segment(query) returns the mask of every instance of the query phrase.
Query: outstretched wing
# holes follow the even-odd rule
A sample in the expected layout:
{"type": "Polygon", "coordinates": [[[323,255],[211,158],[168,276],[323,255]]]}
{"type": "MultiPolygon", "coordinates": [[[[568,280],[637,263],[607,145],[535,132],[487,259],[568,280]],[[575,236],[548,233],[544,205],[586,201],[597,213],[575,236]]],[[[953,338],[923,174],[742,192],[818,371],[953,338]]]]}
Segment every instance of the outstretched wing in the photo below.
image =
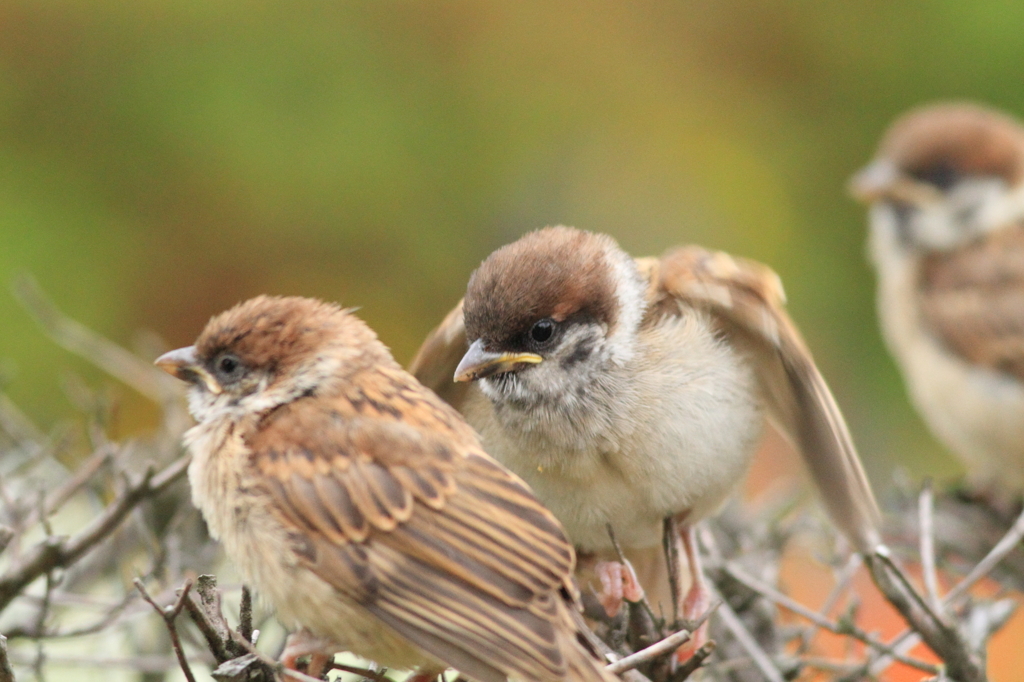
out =
{"type": "Polygon", "coordinates": [[[460,300],[439,325],[429,333],[409,366],[409,371],[423,384],[456,409],[460,411],[468,392],[473,388],[474,384],[467,382],[454,382],[454,375],[460,361],[468,348],[468,344],[463,316],[463,302],[460,300]]]}
{"type": "Polygon", "coordinates": [[[567,651],[565,588],[574,563],[573,551],[556,519],[538,503],[526,485],[482,452],[471,431],[452,410],[396,370],[380,369],[367,389],[336,400],[299,400],[274,412],[250,443],[253,464],[262,476],[281,515],[302,531],[293,549],[311,570],[424,650],[480,681],[503,680],[510,675],[521,679],[562,680],[578,653],[567,651]]]}
{"type": "Polygon", "coordinates": [[[920,308],[925,324],[948,349],[968,362],[1024,380],[1024,224],[1016,224],[999,230],[972,245],[947,253],[927,254],[922,263],[919,297],[920,308]]]}
{"type": "Polygon", "coordinates": [[[686,307],[703,306],[718,318],[724,329],[743,341],[758,358],[756,365],[759,381],[771,416],[797,445],[833,519],[860,551],[870,551],[879,543],[877,506],[842,414],[794,324],[784,309],[784,293],[777,274],[762,264],[689,245],[670,252],[660,259],[638,259],[637,264],[650,280],[649,309],[645,323],[653,323],[659,316],[678,314],[686,307]]]}

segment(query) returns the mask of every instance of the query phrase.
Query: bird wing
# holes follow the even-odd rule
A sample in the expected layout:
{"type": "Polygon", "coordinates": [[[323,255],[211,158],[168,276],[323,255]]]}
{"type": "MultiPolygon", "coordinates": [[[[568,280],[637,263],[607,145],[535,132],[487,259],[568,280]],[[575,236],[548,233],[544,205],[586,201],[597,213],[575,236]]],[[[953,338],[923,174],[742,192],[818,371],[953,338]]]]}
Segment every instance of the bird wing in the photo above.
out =
{"type": "Polygon", "coordinates": [[[770,415],[799,449],[834,521],[860,551],[870,551],[879,543],[877,505],[843,417],[801,336],[784,308],[784,294],[778,275],[762,264],[690,245],[671,251],[661,258],[637,259],[638,266],[649,280],[648,309],[643,324],[653,324],[663,315],[677,315],[694,306],[706,308],[732,337],[738,339],[758,357],[754,365],[770,415]]]}
{"type": "Polygon", "coordinates": [[[429,333],[409,365],[409,371],[425,386],[429,388],[450,405],[460,411],[468,393],[476,384],[472,382],[454,382],[454,375],[460,361],[468,349],[463,313],[463,303],[461,299],[436,328],[429,333]]]}
{"type": "Polygon", "coordinates": [[[1024,224],[1015,224],[1001,229],[966,247],[947,253],[937,252],[926,255],[922,261],[918,291],[919,308],[924,325],[952,352],[971,364],[982,366],[1024,380],[1024,224]]]}
{"type": "Polygon", "coordinates": [[[335,588],[362,605],[412,643],[478,681],[505,680],[509,674],[521,679],[561,680],[580,652],[568,652],[565,631],[567,585],[574,563],[573,551],[556,519],[538,503],[526,485],[483,452],[470,428],[447,406],[396,370],[380,369],[371,383],[345,397],[301,399],[274,411],[250,440],[253,462],[280,515],[297,529],[293,549],[302,563],[335,588]]]}

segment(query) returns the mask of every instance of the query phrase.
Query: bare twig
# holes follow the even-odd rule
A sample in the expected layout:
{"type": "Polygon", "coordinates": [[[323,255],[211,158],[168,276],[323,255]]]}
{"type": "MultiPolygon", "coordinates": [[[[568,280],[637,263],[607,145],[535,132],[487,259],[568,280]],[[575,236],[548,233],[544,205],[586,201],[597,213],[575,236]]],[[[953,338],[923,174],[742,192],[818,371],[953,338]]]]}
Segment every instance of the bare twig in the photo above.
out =
{"type": "MultiPolygon", "coordinates": [[[[127,607],[136,598],[137,592],[128,591],[120,602],[111,608],[101,617],[90,624],[78,626],[64,630],[47,630],[43,631],[33,630],[32,626],[14,627],[7,632],[12,638],[19,637],[30,637],[38,639],[48,639],[71,638],[100,632],[119,620],[127,607]]],[[[54,603],[58,603],[57,599],[50,599],[54,603]]]]}
{"type": "Polygon", "coordinates": [[[298,682],[322,682],[322,680],[292,669],[286,668],[273,659],[259,651],[249,642],[243,639],[239,633],[231,631],[230,636],[232,641],[239,645],[250,654],[254,656],[278,676],[289,678],[298,682]]]}
{"type": "Polygon", "coordinates": [[[252,600],[251,593],[248,587],[243,584],[241,592],[240,615],[238,629],[238,633],[247,641],[254,644],[253,637],[252,606],[252,600]]]}
{"type": "Polygon", "coordinates": [[[116,530],[125,517],[141,502],[158,494],[181,477],[187,469],[188,457],[182,457],[154,476],[151,468],[142,477],[123,492],[82,530],[73,537],[48,537],[22,554],[0,577],[0,612],[4,609],[25,587],[39,577],[55,569],[69,566],[116,530]]]}
{"type": "Polygon", "coordinates": [[[14,530],[4,525],[0,525],[0,553],[1,555],[13,538],[14,538],[15,534],[14,530]]]}
{"type": "Polygon", "coordinates": [[[46,441],[45,435],[17,406],[5,393],[0,393],[0,427],[23,446],[35,447],[46,441]]]}
{"type": "Polygon", "coordinates": [[[876,639],[851,623],[835,623],[819,613],[805,606],[746,573],[736,563],[728,562],[724,569],[735,579],[765,598],[810,621],[821,628],[840,635],[848,635],[881,652],[894,657],[900,662],[928,673],[935,675],[939,673],[939,668],[929,663],[908,657],[894,650],[892,646],[876,639]]]}
{"type": "Polygon", "coordinates": [[[942,613],[942,604],[939,593],[935,555],[933,514],[934,506],[934,498],[931,480],[926,478],[919,497],[920,549],[923,577],[928,600],[932,608],[938,613],[942,613]]]}
{"type": "MultiPolygon", "coordinates": [[[[822,618],[828,619],[830,614],[851,586],[855,575],[857,571],[864,562],[860,554],[852,553],[841,570],[835,573],[836,582],[823,604],[818,611],[822,618]]],[[[805,652],[810,645],[812,638],[822,627],[812,620],[809,625],[801,635],[799,649],[801,653],[805,652]]]]}
{"type": "Polygon", "coordinates": [[[961,682],[983,682],[985,678],[983,662],[973,653],[959,633],[930,608],[916,591],[903,573],[890,559],[887,548],[881,546],[871,555],[865,558],[872,577],[876,585],[891,604],[897,609],[912,628],[919,633],[927,645],[945,662],[950,676],[961,682]]]}
{"type": "Polygon", "coordinates": [[[718,610],[720,619],[743,648],[750,655],[758,669],[768,682],[784,682],[784,678],[774,663],[746,628],[739,617],[717,592],[713,585],[708,585],[711,592],[722,602],[718,610]]]}
{"type": "MultiPolygon", "coordinates": [[[[177,659],[171,656],[143,655],[120,657],[76,655],[48,655],[47,664],[74,667],[123,668],[139,673],[159,673],[166,672],[177,667],[177,659]]],[[[12,654],[14,663],[21,665],[27,665],[31,662],[16,654],[12,654]]]]}
{"type": "Polygon", "coordinates": [[[7,644],[7,638],[0,634],[0,682],[15,682],[15,678],[13,670],[8,657],[7,644]]]}
{"type": "Polygon", "coordinates": [[[74,320],[63,315],[41,290],[37,282],[30,276],[26,274],[16,278],[12,288],[15,296],[55,342],[66,349],[86,359],[160,405],[179,399],[180,389],[174,381],[137,356],[104,338],[74,320]]]}
{"type": "Polygon", "coordinates": [[[46,498],[45,503],[31,513],[23,522],[23,527],[28,527],[39,521],[43,521],[53,514],[79,490],[89,482],[92,478],[114,456],[114,446],[110,444],[104,444],[78,466],[73,475],[46,498]]]}
{"type": "Polygon", "coordinates": [[[693,632],[703,624],[718,607],[719,603],[715,603],[705,612],[694,625],[693,630],[680,630],[642,650],[622,658],[607,666],[608,671],[617,674],[634,669],[645,663],[655,660],[674,651],[691,638],[693,632]]]}
{"type": "Polygon", "coordinates": [[[218,663],[222,663],[242,654],[245,650],[236,646],[231,637],[231,631],[222,613],[220,593],[217,589],[216,578],[211,575],[202,575],[197,579],[195,592],[199,595],[198,600],[194,594],[186,603],[185,607],[207,642],[208,647],[218,663]]]}
{"type": "MultiPolygon", "coordinates": [[[[618,658],[617,654],[603,641],[593,633],[580,613],[575,609],[570,609],[570,614],[579,635],[592,650],[604,657],[605,661],[610,661],[618,658]]],[[[627,682],[652,682],[649,678],[635,670],[628,670],[620,675],[627,682]]]]}
{"type": "MultiPolygon", "coordinates": [[[[944,609],[953,605],[967,593],[969,589],[993,570],[997,564],[1018,546],[1024,536],[1024,512],[1022,512],[1011,527],[982,560],[970,571],[968,575],[942,598],[941,603],[944,609]]],[[[900,653],[911,650],[921,639],[921,635],[912,628],[902,632],[892,639],[890,645],[894,652],[900,653]]],[[[883,657],[870,666],[870,673],[877,676],[892,664],[893,657],[883,657]]]]}
{"type": "Polygon", "coordinates": [[[977,582],[991,572],[1000,561],[1014,549],[1019,546],[1024,536],[1024,512],[1022,512],[1004,536],[997,544],[971,572],[946,595],[944,603],[951,605],[961,597],[977,582]]]}
{"type": "Polygon", "coordinates": [[[155,603],[146,590],[141,580],[136,578],[133,582],[145,601],[154,608],[164,621],[170,636],[173,650],[178,660],[180,666],[188,682],[196,682],[182,647],[177,631],[175,620],[182,610],[187,600],[192,584],[192,580],[186,580],[179,592],[177,600],[172,606],[162,607],[155,603]]]}

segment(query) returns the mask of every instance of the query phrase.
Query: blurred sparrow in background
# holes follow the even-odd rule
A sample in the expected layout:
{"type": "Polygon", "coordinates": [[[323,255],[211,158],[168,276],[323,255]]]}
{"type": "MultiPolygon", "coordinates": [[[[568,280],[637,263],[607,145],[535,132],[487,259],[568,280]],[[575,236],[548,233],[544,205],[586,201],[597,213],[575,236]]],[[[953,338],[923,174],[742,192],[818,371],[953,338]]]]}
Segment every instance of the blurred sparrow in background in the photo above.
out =
{"type": "Polygon", "coordinates": [[[573,551],[556,519],[539,504],[526,485],[484,453],[472,429],[452,409],[400,368],[364,322],[336,306],[309,299],[257,297],[212,319],[193,346],[164,354],[156,364],[190,384],[189,406],[198,423],[185,437],[193,458],[188,472],[194,501],[244,578],[272,604],[286,627],[307,628],[313,635],[293,639],[285,654],[287,664],[304,654],[345,649],[389,666],[420,669],[419,681],[429,679],[451,665],[469,679],[485,682],[519,680],[616,680],[596,655],[579,642],[571,611],[573,551]]]}
{"type": "Polygon", "coordinates": [[[913,403],[937,438],[963,459],[972,483],[985,489],[1019,492],[1024,486],[1024,130],[1018,122],[998,112],[969,104],[940,104],[913,110],[895,122],[883,138],[874,161],[851,179],[851,192],[870,206],[870,254],[878,275],[877,308],[885,339],[903,374],[913,403]]]}
{"type": "MultiPolygon", "coordinates": [[[[571,540],[585,552],[609,549],[609,523],[625,548],[661,547],[664,518],[674,518],[689,565],[690,587],[676,607],[684,619],[694,620],[710,603],[693,535],[693,525],[716,510],[740,482],[762,433],[765,410],[801,450],[834,520],[859,550],[869,550],[878,542],[875,501],[840,412],[800,336],[783,307],[783,293],[777,276],[763,265],[691,246],[677,249],[660,258],[632,259],[609,237],[561,226],[535,231],[490,255],[471,277],[464,300],[424,342],[410,370],[464,414],[481,435],[489,453],[524,478],[565,527],[571,540]]],[[[619,566],[601,565],[602,583],[630,579],[619,566]]],[[[618,587],[603,599],[613,613],[618,587]]],[[[690,647],[702,644],[703,632],[690,647]]]]}

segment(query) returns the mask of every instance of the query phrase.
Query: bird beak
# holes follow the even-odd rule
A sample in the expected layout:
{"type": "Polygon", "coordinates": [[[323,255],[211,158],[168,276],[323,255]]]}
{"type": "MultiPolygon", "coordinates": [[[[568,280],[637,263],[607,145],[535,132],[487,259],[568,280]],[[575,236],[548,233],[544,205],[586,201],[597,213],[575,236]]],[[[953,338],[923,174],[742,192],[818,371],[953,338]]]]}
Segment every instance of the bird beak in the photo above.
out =
{"type": "Polygon", "coordinates": [[[467,382],[518,369],[520,365],[539,364],[544,360],[541,356],[533,353],[497,353],[485,350],[482,340],[478,339],[472,343],[456,369],[453,381],[460,382],[467,382]]]}
{"type": "Polygon", "coordinates": [[[870,203],[885,197],[889,189],[899,179],[899,173],[894,164],[885,160],[876,160],[856,173],[849,182],[849,191],[854,198],[865,203],[870,203]]]}
{"type": "Polygon", "coordinates": [[[849,182],[849,191],[855,199],[868,204],[883,200],[895,200],[915,206],[921,206],[942,200],[942,193],[930,184],[918,182],[902,174],[892,162],[884,159],[880,159],[873,162],[855,174],[849,182]]]}
{"type": "Polygon", "coordinates": [[[166,352],[155,360],[154,364],[169,374],[184,381],[198,385],[202,384],[214,395],[222,393],[222,388],[213,376],[200,365],[194,345],[166,352]]]}

